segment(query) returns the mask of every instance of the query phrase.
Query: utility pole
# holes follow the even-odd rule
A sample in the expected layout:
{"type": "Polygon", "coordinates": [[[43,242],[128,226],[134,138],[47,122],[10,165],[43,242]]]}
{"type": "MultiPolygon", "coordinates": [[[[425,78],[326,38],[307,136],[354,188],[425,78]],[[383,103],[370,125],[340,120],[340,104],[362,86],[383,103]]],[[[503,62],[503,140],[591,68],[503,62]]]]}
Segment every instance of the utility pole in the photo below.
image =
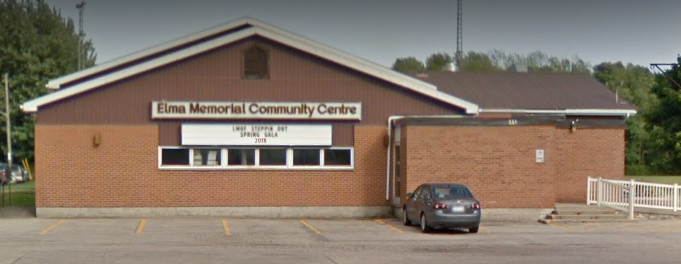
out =
{"type": "MultiPolygon", "coordinates": [[[[11,135],[10,118],[9,93],[8,77],[8,73],[4,73],[5,95],[5,111],[4,115],[6,120],[6,126],[7,132],[6,130],[7,140],[7,160],[8,168],[5,172],[8,183],[11,182],[12,176],[12,156],[11,135]]],[[[11,184],[8,184],[9,188],[9,193],[8,204],[11,205],[11,184]]]]}
{"type": "Polygon", "coordinates": [[[85,35],[84,33],[83,26],[84,28],[83,21],[84,9],[86,4],[85,0],[82,1],[82,2],[76,5],[76,7],[79,11],[79,24],[78,47],[78,70],[80,70],[84,68],[85,60],[85,56],[86,50],[85,52],[83,40],[85,35]]]}
{"type": "Polygon", "coordinates": [[[462,46],[462,0],[458,0],[457,5],[458,3],[457,12],[457,42],[455,58],[456,67],[460,70],[461,68],[462,46]]]}

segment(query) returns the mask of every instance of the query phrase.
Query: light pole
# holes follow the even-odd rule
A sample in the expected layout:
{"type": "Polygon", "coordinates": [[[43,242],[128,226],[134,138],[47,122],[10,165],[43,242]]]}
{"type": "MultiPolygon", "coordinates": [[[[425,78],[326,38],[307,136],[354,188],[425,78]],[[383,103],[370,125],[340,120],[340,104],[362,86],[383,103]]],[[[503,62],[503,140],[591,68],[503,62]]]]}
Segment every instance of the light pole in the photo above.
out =
{"type": "Polygon", "coordinates": [[[11,125],[10,118],[9,93],[8,77],[8,73],[4,73],[5,93],[5,113],[3,114],[6,120],[6,126],[7,132],[6,130],[7,140],[7,168],[5,172],[6,181],[8,181],[8,193],[9,195],[8,200],[8,204],[11,205],[11,181],[12,177],[11,173],[12,163],[12,158],[11,135],[11,125]]]}

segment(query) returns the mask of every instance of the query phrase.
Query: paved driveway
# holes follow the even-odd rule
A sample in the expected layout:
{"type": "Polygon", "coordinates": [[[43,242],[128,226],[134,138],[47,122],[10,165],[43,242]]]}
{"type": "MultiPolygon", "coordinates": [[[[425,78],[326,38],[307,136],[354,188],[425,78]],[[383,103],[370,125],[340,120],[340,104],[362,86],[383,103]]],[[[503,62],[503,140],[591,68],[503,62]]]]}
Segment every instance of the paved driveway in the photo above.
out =
{"type": "Polygon", "coordinates": [[[392,219],[335,220],[295,219],[276,220],[266,219],[4,219],[0,221],[0,263],[267,263],[452,263],[456,262],[471,263],[680,263],[681,254],[681,221],[644,221],[632,223],[563,225],[485,223],[478,234],[470,234],[463,230],[453,230],[422,234],[416,226],[407,227],[392,219]]]}

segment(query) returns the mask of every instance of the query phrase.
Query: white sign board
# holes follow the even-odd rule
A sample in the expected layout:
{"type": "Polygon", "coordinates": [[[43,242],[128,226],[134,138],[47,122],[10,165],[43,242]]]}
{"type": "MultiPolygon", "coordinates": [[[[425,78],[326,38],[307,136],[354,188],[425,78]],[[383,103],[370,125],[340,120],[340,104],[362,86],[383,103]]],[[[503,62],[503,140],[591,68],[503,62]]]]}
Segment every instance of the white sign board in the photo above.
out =
{"type": "Polygon", "coordinates": [[[151,108],[151,119],[279,119],[312,120],[361,120],[361,103],[353,102],[216,102],[194,101],[152,101],[151,108]]]}
{"type": "Polygon", "coordinates": [[[182,145],[196,145],[211,146],[216,145],[239,146],[256,146],[260,145],[269,146],[328,146],[332,145],[332,126],[327,124],[319,125],[285,124],[182,124],[181,131],[182,145]]]}
{"type": "Polygon", "coordinates": [[[544,149],[536,149],[536,163],[544,163],[545,160],[544,155],[544,149]]]}

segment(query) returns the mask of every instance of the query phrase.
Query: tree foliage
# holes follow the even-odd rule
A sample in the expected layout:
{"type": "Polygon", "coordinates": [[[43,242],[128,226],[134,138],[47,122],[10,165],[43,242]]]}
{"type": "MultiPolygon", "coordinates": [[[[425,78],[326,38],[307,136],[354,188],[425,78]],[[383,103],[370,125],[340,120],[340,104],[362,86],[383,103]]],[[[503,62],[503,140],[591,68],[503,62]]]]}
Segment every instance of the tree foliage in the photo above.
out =
{"type": "Polygon", "coordinates": [[[593,73],[594,77],[625,101],[631,103],[636,107],[639,114],[629,118],[626,130],[626,158],[627,164],[644,165],[649,165],[651,161],[649,157],[655,150],[651,149],[650,140],[650,134],[646,128],[646,122],[643,115],[651,110],[651,104],[654,103],[655,98],[651,93],[651,88],[655,83],[655,76],[646,68],[642,66],[627,64],[626,66],[620,62],[613,63],[609,62],[604,62],[593,67],[593,73]]]}
{"type": "MultiPolygon", "coordinates": [[[[470,51],[462,55],[459,61],[459,70],[465,72],[492,72],[513,71],[517,66],[524,65],[528,72],[541,72],[582,73],[587,74],[591,73],[591,65],[580,58],[576,56],[570,59],[547,55],[541,51],[537,51],[526,54],[508,53],[497,49],[487,52],[482,52],[470,51]]],[[[425,68],[423,63],[414,57],[398,58],[393,65],[392,69],[402,72],[438,71],[446,69],[448,63],[454,62],[454,58],[450,55],[444,52],[430,54],[426,59],[425,68]]]]}
{"type": "MultiPolygon", "coordinates": [[[[74,29],[74,24],[72,20],[62,18],[59,11],[49,7],[44,1],[32,1],[0,0],[0,49],[0,74],[8,73],[10,81],[10,112],[12,128],[13,157],[20,159],[33,157],[34,141],[34,118],[21,112],[19,105],[26,101],[47,93],[44,86],[49,79],[58,77],[76,70],[79,38],[74,29]]],[[[96,57],[91,41],[85,41],[83,45],[86,52],[86,67],[94,65],[96,57]]],[[[6,137],[6,128],[2,125],[2,139],[6,137]]],[[[0,149],[6,154],[6,144],[0,144],[0,149]]],[[[0,97],[4,103],[4,91],[0,97]]],[[[6,119],[0,118],[3,124],[6,119]]]]}
{"type": "Polygon", "coordinates": [[[654,150],[650,155],[650,163],[653,167],[661,169],[668,173],[675,174],[681,173],[681,87],[677,87],[674,81],[681,84],[681,56],[676,59],[678,63],[665,71],[666,75],[659,74],[655,77],[656,81],[651,90],[652,94],[656,97],[656,100],[652,100],[649,111],[644,114],[646,122],[646,128],[650,134],[650,148],[654,150]]]}
{"type": "Polygon", "coordinates": [[[426,70],[432,71],[443,70],[448,64],[453,62],[453,57],[448,54],[444,52],[440,52],[442,53],[434,53],[427,57],[426,62],[426,70]]]}
{"type": "Polygon", "coordinates": [[[393,64],[392,69],[396,71],[404,73],[417,72],[423,72],[425,68],[424,64],[420,61],[414,57],[408,57],[404,58],[398,58],[393,64]]]}

